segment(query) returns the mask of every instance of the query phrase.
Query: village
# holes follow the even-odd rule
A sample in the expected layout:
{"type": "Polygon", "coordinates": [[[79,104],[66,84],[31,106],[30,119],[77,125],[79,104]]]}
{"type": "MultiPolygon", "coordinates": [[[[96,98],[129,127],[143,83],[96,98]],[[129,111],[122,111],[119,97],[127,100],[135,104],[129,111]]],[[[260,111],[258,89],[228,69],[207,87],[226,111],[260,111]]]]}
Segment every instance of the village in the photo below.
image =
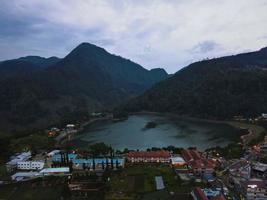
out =
{"type": "MultiPolygon", "coordinates": [[[[172,146],[164,148],[153,148],[145,150],[130,150],[118,151],[103,143],[92,144],[87,150],[76,149],[60,147],[58,142],[56,147],[47,151],[44,150],[35,152],[27,151],[19,152],[12,156],[5,165],[6,170],[9,175],[8,179],[0,180],[0,199],[14,199],[16,195],[20,194],[20,186],[26,191],[28,196],[32,194],[28,191],[33,191],[32,195],[36,195],[35,192],[50,194],[51,199],[192,199],[196,200],[253,199],[262,200],[267,198],[267,137],[253,145],[249,145],[243,146],[240,156],[229,156],[234,154],[234,150],[229,147],[230,155],[223,155],[222,149],[218,148],[213,148],[202,151],[194,147],[186,149],[179,148],[172,146]]],[[[52,128],[47,131],[47,137],[55,137],[55,140],[59,141],[79,132],[75,124],[67,124],[63,130],[52,128]]]]}

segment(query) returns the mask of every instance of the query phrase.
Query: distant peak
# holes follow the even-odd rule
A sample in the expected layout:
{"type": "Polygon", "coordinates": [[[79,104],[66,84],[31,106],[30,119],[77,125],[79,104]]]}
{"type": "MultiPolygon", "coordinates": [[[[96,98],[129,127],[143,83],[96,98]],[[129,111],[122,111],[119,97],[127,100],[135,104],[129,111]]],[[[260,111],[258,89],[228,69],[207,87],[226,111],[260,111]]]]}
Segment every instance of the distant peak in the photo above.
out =
{"type": "Polygon", "coordinates": [[[156,73],[154,72],[159,73],[163,73],[167,75],[168,73],[164,70],[166,69],[160,68],[154,68],[149,71],[152,72],[156,73]]]}
{"type": "Polygon", "coordinates": [[[267,47],[263,47],[265,48],[261,48],[260,51],[263,52],[267,52],[267,47]]]}

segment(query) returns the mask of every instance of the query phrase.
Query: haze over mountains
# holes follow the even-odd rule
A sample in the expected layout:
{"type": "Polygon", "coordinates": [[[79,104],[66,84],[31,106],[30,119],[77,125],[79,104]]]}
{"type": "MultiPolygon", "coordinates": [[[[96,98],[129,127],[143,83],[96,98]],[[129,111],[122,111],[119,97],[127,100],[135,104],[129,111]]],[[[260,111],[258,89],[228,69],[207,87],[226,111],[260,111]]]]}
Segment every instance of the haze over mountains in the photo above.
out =
{"type": "Polygon", "coordinates": [[[242,115],[248,117],[259,115],[267,111],[267,48],[264,48],[259,51],[214,59],[193,63],[179,71],[174,75],[166,80],[157,84],[140,96],[132,100],[119,109],[130,112],[144,110],[160,112],[169,112],[192,117],[215,119],[226,119],[231,118],[236,115],[242,115]]]}
{"type": "Polygon", "coordinates": [[[143,92],[157,82],[165,79],[169,76],[164,69],[157,68],[150,71],[131,61],[118,56],[113,55],[104,50],[104,49],[88,43],[82,43],[69,53],[65,58],[61,59],[54,57],[48,58],[44,58],[36,56],[30,56],[8,61],[4,61],[0,63],[0,121],[0,126],[2,131],[24,131],[45,128],[52,125],[81,119],[96,110],[110,109],[114,106],[122,102],[143,92]]]}

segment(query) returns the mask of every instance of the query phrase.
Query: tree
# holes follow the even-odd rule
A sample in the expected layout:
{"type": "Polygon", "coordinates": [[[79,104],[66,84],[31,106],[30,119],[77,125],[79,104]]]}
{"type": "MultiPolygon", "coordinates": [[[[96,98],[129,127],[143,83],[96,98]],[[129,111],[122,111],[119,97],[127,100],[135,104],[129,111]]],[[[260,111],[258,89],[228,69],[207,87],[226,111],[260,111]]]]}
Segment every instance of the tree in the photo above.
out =
{"type": "Polygon", "coordinates": [[[94,156],[103,155],[107,155],[110,151],[111,149],[112,148],[104,143],[96,143],[91,145],[90,144],[89,149],[90,153],[94,155],[94,156]]]}

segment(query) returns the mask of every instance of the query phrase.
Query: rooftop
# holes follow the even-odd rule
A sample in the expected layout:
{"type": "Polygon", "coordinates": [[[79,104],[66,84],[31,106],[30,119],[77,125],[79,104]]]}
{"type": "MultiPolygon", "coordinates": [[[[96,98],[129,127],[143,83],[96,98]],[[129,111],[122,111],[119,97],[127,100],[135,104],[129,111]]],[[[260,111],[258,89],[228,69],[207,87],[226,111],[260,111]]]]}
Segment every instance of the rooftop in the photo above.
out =
{"type": "Polygon", "coordinates": [[[158,150],[160,151],[134,151],[127,153],[127,157],[144,158],[170,158],[171,156],[170,152],[168,151],[162,150],[158,150]]]}

